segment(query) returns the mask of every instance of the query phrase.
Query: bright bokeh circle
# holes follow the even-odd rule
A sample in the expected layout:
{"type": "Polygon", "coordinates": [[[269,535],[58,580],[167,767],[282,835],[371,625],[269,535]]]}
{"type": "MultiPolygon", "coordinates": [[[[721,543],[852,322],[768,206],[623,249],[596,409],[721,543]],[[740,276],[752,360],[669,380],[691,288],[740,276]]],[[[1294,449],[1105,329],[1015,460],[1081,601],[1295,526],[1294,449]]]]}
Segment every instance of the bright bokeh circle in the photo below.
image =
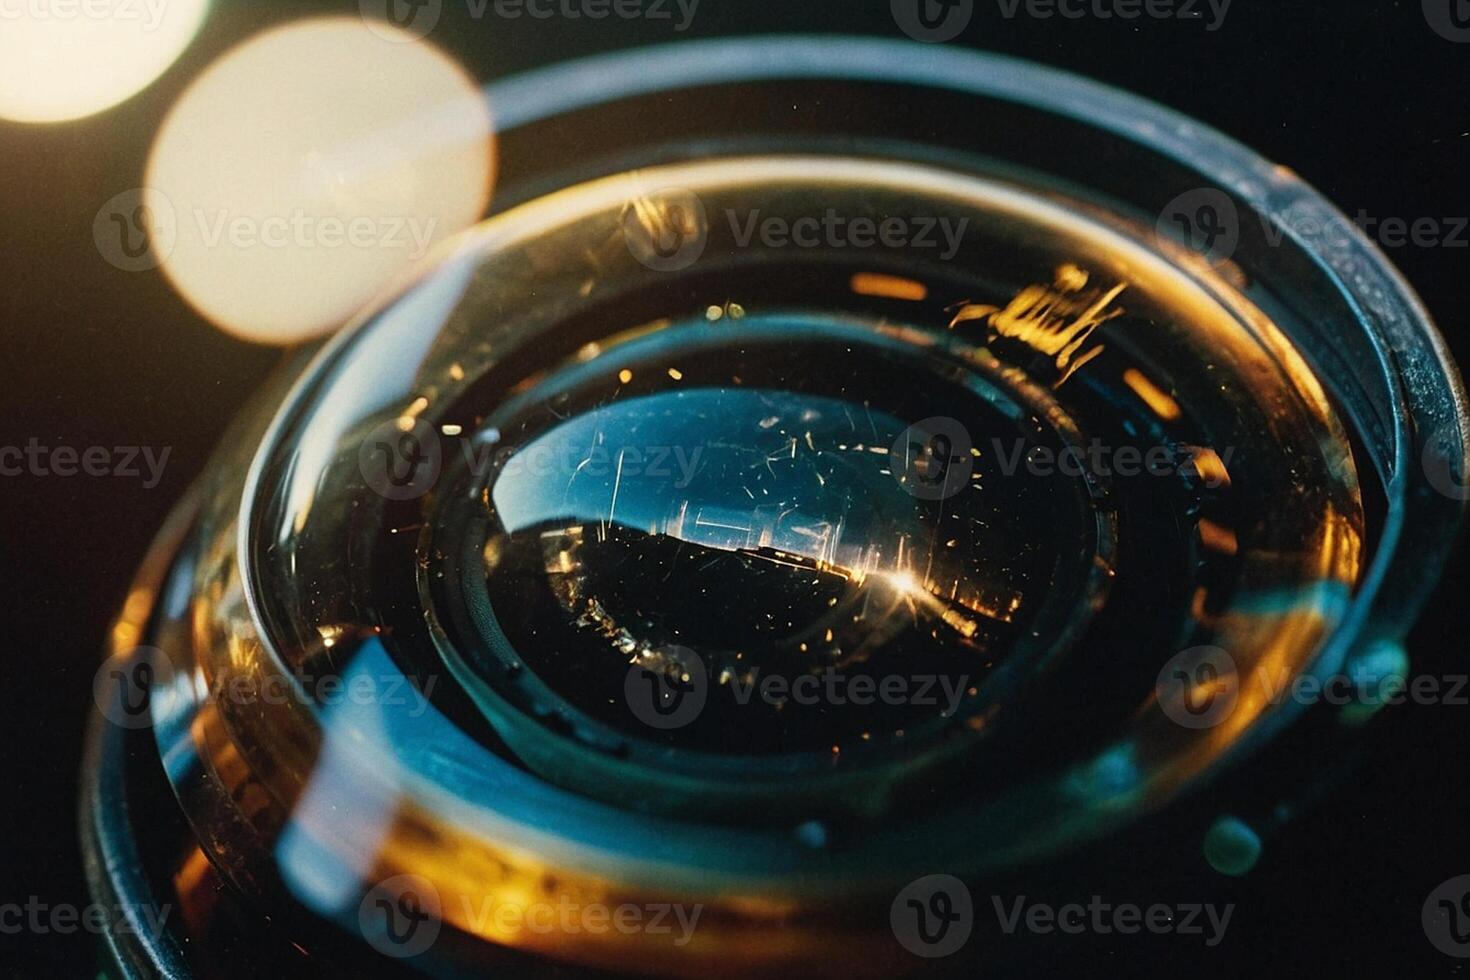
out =
{"type": "Polygon", "coordinates": [[[179,56],[194,37],[207,12],[209,0],[0,0],[0,118],[29,123],[50,123],[86,117],[120,103],[154,82],[179,56]]]}
{"type": "Polygon", "coordinates": [[[288,344],[333,330],[448,236],[478,221],[488,205],[496,165],[490,110],[478,85],[448,56],[422,40],[395,44],[354,16],[299,21],[258,35],[220,58],[192,84],[167,116],[152,149],[144,184],[172,206],[174,244],[162,263],[163,272],[193,307],[227,332],[258,343],[288,344]]]}

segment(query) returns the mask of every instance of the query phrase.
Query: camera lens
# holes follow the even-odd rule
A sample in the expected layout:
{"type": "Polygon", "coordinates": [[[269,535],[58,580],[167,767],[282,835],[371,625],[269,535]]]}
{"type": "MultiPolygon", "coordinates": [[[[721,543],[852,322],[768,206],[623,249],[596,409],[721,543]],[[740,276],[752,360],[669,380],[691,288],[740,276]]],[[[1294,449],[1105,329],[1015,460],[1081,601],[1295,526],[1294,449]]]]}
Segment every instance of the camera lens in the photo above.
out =
{"type": "Polygon", "coordinates": [[[907,67],[902,45],[793,41],[789,63],[730,44],[696,85],[684,53],[624,62],[617,83],[590,95],[580,66],[501,87],[506,208],[456,241],[322,349],[295,361],[233,432],[152,576],[158,606],[141,630],[173,662],[149,746],[187,819],[193,869],[243,909],[271,907],[282,940],[317,963],[400,955],[442,976],[491,961],[531,975],[563,961],[618,974],[700,975],[723,969],[887,975],[914,966],[888,910],[942,853],[953,875],[1004,874],[1129,826],[1268,743],[1298,707],[1263,694],[1400,634],[1423,590],[1388,583],[1405,546],[1453,528],[1460,511],[1389,465],[1427,450],[1383,419],[1451,413],[1443,453],[1462,463],[1455,381],[1411,295],[1376,294],[1397,320],[1397,357],[1423,367],[1413,382],[1359,368],[1387,331],[1318,257],[1395,286],[1383,260],[1363,242],[1264,241],[1229,210],[1326,207],[1294,180],[1206,132],[1178,145],[1137,122],[1168,113],[1051,73],[968,56],[907,67]],[[687,945],[642,933],[514,929],[474,912],[491,903],[697,903],[705,924],[687,945]],[[768,81],[822,97],[828,131],[795,130],[755,113],[750,132],[711,134],[707,99],[727,110],[768,81]],[[564,170],[547,166],[597,111],[613,119],[606,154],[564,170]],[[996,125],[1023,115],[1026,135],[987,143],[931,125],[958,106],[996,125]],[[911,118],[857,133],[843,98],[881,105],[922,87],[911,118]],[[648,116],[648,100],[673,100],[693,131],[673,139],[648,116]],[[435,925],[430,942],[400,946],[395,911],[435,925]],[[1189,198],[1209,168],[1253,174],[1189,198]]]}

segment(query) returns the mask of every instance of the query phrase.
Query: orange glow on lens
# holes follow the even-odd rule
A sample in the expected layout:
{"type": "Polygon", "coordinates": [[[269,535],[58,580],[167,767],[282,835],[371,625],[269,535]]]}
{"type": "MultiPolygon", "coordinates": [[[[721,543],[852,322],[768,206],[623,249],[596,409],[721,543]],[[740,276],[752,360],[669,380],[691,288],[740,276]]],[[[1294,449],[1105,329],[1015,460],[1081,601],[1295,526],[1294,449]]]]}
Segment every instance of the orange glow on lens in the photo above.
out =
{"type": "Polygon", "coordinates": [[[1129,368],[1123,373],[1123,381],[1158,416],[1163,420],[1170,421],[1178,419],[1181,413],[1178,403],[1137,369],[1129,368]]]}
{"type": "Polygon", "coordinates": [[[1201,519],[1198,523],[1198,531],[1202,545],[1207,549],[1228,555],[1234,555],[1238,549],[1238,541],[1235,532],[1228,528],[1205,519],[1201,519]]]}
{"type": "Polygon", "coordinates": [[[850,284],[852,292],[861,295],[911,301],[923,301],[928,295],[927,287],[923,283],[903,277],[874,273],[857,273],[852,276],[850,284]]]}

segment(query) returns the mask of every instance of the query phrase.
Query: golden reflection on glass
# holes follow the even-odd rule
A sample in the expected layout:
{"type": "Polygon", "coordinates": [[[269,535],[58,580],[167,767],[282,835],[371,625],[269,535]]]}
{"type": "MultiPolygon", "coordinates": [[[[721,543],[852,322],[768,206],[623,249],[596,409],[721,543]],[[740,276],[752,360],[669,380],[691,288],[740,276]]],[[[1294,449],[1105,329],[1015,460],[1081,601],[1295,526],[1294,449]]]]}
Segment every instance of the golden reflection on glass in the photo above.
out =
{"type": "Polygon", "coordinates": [[[1158,417],[1166,421],[1173,421],[1180,417],[1181,411],[1177,402],[1139,370],[1134,367],[1124,370],[1122,377],[1124,383],[1138,395],[1158,417]]]}
{"type": "Polygon", "coordinates": [[[923,301],[928,295],[928,287],[923,283],[911,278],[871,272],[860,272],[852,275],[850,282],[852,291],[859,295],[878,297],[917,302],[923,301]]]}

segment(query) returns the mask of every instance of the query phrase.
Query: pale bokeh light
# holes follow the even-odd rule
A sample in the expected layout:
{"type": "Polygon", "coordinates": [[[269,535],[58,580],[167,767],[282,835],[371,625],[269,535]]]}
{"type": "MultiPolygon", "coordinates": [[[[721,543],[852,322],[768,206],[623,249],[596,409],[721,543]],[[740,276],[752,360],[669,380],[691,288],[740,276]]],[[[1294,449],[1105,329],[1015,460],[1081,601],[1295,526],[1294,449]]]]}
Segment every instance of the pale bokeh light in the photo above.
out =
{"type": "Polygon", "coordinates": [[[443,239],[479,220],[488,205],[495,171],[494,137],[489,109],[480,89],[452,59],[423,41],[393,42],[355,16],[302,21],[258,35],[221,58],[194,82],[172,109],[155,141],[144,183],[172,205],[174,243],[162,260],[163,272],[190,303],[225,331],[257,342],[288,344],[335,329],[443,239]]]}
{"type": "Polygon", "coordinates": [[[179,56],[194,37],[208,10],[208,0],[0,0],[0,117],[21,122],[58,122],[89,116],[120,103],[154,82],[179,56]]]}

